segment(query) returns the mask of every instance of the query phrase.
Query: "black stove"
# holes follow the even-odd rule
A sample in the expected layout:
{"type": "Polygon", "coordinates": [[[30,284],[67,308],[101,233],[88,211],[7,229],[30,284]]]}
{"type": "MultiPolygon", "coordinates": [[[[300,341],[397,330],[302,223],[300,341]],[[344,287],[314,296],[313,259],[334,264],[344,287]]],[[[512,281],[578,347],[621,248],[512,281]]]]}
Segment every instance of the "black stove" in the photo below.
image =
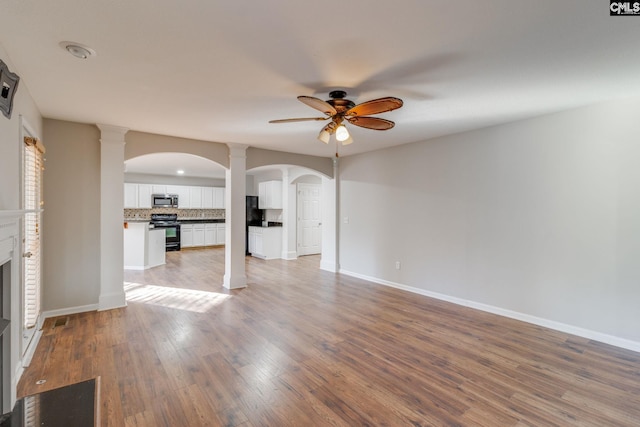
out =
{"type": "Polygon", "coordinates": [[[166,225],[170,225],[177,224],[177,214],[151,214],[151,223],[156,224],[166,225]]]}
{"type": "Polygon", "coordinates": [[[177,214],[151,214],[151,223],[156,230],[160,228],[165,229],[166,241],[166,251],[180,251],[180,225],[177,221],[177,214]]]}

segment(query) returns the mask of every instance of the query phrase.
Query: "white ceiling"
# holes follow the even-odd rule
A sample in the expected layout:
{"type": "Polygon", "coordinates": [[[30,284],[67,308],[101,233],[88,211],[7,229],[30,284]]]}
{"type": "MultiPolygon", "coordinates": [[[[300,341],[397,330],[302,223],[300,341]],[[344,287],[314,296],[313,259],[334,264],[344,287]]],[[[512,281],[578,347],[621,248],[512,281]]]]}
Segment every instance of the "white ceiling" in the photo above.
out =
{"type": "Polygon", "coordinates": [[[364,0],[329,0],[312,2],[296,0],[229,1],[121,0],[3,0],[0,16],[0,41],[22,79],[18,91],[28,89],[44,117],[82,122],[117,125],[141,131],[221,142],[242,143],[257,147],[331,157],[336,147],[324,145],[316,139],[323,122],[268,124],[271,119],[316,116],[316,111],[296,100],[297,95],[313,95],[327,100],[330,89],[343,88],[356,103],[384,96],[398,96],[406,102],[402,109],[380,115],[397,123],[395,128],[385,132],[349,127],[356,143],[339,149],[343,156],[524,118],[619,97],[640,95],[640,17],[610,17],[606,0],[547,0],[525,1],[503,0],[403,0],[391,2],[364,0]],[[91,46],[98,56],[88,60],[75,59],[58,45],[68,40],[91,46]]]}

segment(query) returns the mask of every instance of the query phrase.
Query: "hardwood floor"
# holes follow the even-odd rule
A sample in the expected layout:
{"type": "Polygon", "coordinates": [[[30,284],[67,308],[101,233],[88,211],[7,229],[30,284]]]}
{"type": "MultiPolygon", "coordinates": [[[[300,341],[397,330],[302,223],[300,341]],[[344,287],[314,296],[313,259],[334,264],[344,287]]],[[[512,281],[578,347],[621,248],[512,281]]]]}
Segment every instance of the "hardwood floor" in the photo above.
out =
{"type": "Polygon", "coordinates": [[[640,426],[640,354],[600,343],[348,277],[319,270],[319,257],[311,256],[292,261],[247,259],[248,288],[229,292],[221,288],[225,254],[221,248],[167,253],[168,265],[141,272],[127,272],[128,308],[71,315],[67,325],[52,328],[55,319],[48,319],[30,367],[24,373],[17,392],[22,396],[101,376],[101,419],[104,426],[437,426],[640,426]]]}

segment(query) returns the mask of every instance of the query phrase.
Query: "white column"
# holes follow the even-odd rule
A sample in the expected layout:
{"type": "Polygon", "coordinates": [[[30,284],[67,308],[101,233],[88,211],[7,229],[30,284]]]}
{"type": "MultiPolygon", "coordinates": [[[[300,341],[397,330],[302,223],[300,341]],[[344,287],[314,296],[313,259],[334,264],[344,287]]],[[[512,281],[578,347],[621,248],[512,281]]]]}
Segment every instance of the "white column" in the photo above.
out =
{"type": "Polygon", "coordinates": [[[296,240],[297,230],[297,208],[296,185],[290,183],[289,168],[283,168],[282,175],[282,195],[283,209],[282,218],[283,222],[282,233],[282,251],[281,258],[288,260],[293,260],[297,258],[297,244],[296,240]]]}
{"type": "Polygon", "coordinates": [[[322,250],[320,268],[327,271],[334,272],[339,272],[339,226],[340,222],[339,203],[339,168],[338,159],[333,159],[333,179],[322,177],[322,198],[323,202],[322,225],[322,250]]]}
{"type": "Polygon", "coordinates": [[[247,145],[235,144],[227,144],[229,148],[229,168],[226,172],[225,211],[226,224],[225,257],[225,271],[223,287],[230,289],[243,288],[247,286],[247,280],[245,268],[246,200],[246,153],[247,145]]]}
{"type": "Polygon", "coordinates": [[[98,124],[101,134],[101,149],[100,196],[101,203],[100,220],[100,292],[98,310],[106,310],[126,306],[126,299],[123,284],[124,277],[123,258],[124,179],[124,157],[125,135],[129,129],[114,126],[98,124]]]}

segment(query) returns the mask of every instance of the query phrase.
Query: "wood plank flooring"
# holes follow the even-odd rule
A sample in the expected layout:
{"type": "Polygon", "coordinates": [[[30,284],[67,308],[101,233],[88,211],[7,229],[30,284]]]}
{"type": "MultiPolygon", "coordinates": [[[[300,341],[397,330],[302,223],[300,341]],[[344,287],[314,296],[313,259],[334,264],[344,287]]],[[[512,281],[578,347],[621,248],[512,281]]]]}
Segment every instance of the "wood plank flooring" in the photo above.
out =
{"type": "Polygon", "coordinates": [[[167,253],[168,265],[141,272],[127,272],[128,308],[71,315],[67,326],[52,327],[54,319],[47,320],[39,346],[19,385],[19,397],[100,376],[102,426],[246,426],[640,426],[640,354],[600,343],[348,277],[319,270],[319,257],[311,256],[292,261],[247,259],[248,288],[229,292],[221,287],[224,264],[224,249],[216,248],[167,253]]]}

